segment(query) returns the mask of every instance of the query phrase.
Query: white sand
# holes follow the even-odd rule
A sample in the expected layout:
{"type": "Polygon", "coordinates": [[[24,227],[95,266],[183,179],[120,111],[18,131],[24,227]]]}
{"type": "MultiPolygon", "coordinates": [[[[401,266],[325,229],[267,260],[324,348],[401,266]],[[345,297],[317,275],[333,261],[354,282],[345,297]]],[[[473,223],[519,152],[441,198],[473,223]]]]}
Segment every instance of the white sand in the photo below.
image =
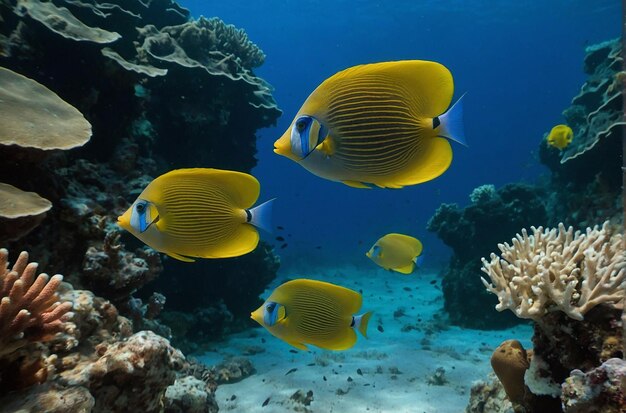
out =
{"type": "MultiPolygon", "coordinates": [[[[233,336],[220,345],[221,350],[205,354],[200,360],[209,365],[218,363],[230,355],[241,355],[254,348],[263,348],[264,352],[247,356],[254,364],[257,373],[237,383],[219,386],[216,397],[221,411],[246,412],[272,412],[361,413],[365,412],[434,413],[463,412],[469,398],[469,389],[474,381],[485,378],[491,370],[489,361],[492,351],[503,341],[510,338],[520,339],[526,347],[533,332],[528,324],[507,330],[493,331],[468,330],[447,326],[438,320],[443,314],[443,298],[439,287],[440,281],[435,274],[417,274],[406,276],[381,270],[362,271],[351,268],[316,274],[310,274],[308,278],[332,282],[356,290],[363,290],[363,311],[371,310],[375,312],[368,329],[369,340],[359,336],[357,344],[347,351],[331,352],[312,347],[310,352],[296,350],[261,328],[233,336]],[[313,400],[308,407],[289,399],[298,390],[313,391],[313,400]],[[440,366],[445,370],[446,385],[428,384],[429,379],[440,366]],[[394,312],[403,306],[406,315],[394,318],[394,312]],[[402,327],[412,325],[417,328],[402,332],[402,327]],[[384,332],[378,331],[377,325],[382,325],[384,332]],[[269,403],[263,407],[264,401],[269,397],[269,403]],[[437,284],[429,284],[436,278],[437,284]],[[287,374],[292,368],[297,370],[287,374]]],[[[274,287],[286,280],[281,278],[264,294],[266,298],[274,287]]]]}

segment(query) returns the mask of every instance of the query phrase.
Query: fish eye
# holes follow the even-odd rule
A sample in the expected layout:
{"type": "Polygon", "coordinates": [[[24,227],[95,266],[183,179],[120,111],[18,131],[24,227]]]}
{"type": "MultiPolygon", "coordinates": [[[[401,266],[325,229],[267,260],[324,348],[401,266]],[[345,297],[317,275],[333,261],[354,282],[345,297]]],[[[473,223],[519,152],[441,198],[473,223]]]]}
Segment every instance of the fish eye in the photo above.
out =
{"type": "Polygon", "coordinates": [[[296,122],[296,128],[299,133],[302,133],[306,128],[306,122],[303,120],[299,120],[301,121],[296,122]]]}
{"type": "Polygon", "coordinates": [[[272,302],[273,303],[268,303],[266,307],[266,310],[271,313],[272,312],[273,312],[276,306],[276,303],[272,302]]]}
{"type": "Polygon", "coordinates": [[[146,208],[146,204],[144,203],[138,203],[135,208],[137,212],[141,214],[145,212],[146,208]]]}

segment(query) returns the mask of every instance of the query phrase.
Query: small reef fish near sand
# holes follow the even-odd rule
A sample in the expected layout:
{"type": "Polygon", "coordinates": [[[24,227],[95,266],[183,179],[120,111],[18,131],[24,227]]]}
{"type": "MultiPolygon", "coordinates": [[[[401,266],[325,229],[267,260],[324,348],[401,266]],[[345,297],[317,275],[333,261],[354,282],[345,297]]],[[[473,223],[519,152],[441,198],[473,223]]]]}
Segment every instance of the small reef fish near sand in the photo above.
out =
{"type": "Polygon", "coordinates": [[[355,330],[359,330],[363,336],[367,338],[367,326],[372,313],[368,312],[360,315],[354,315],[360,310],[362,303],[362,296],[357,292],[344,287],[325,282],[307,279],[297,279],[285,283],[275,289],[263,305],[251,314],[251,318],[267,329],[270,333],[291,345],[302,350],[308,350],[307,344],[330,350],[345,350],[351,348],[356,342],[357,338],[355,330]]]}
{"type": "Polygon", "coordinates": [[[260,237],[256,228],[271,229],[271,200],[251,209],[259,196],[260,185],[256,178],[248,174],[226,170],[198,168],[172,170],[154,179],[143,191],[127,211],[118,218],[118,224],[152,248],[178,260],[192,262],[196,258],[220,258],[240,256],[253,250],[257,245],[260,237]]]}
{"type": "Polygon", "coordinates": [[[562,150],[568,146],[572,142],[573,138],[573,132],[571,128],[566,125],[560,124],[553,127],[549,133],[546,139],[547,143],[551,146],[556,148],[562,150]]]}
{"type": "Polygon", "coordinates": [[[421,256],[423,249],[422,243],[417,239],[413,237],[401,234],[393,233],[384,236],[377,241],[365,255],[382,268],[406,274],[410,274],[414,271],[416,264],[421,264],[421,256]]]}
{"type": "Polygon", "coordinates": [[[449,109],[454,90],[452,74],[444,65],[430,61],[409,60],[360,65],[342,71],[332,76],[319,85],[305,101],[287,130],[274,144],[274,152],[292,159],[317,176],[358,188],[399,188],[432,180],[447,170],[452,160],[451,139],[466,146],[463,129],[461,98],[449,109]]]}

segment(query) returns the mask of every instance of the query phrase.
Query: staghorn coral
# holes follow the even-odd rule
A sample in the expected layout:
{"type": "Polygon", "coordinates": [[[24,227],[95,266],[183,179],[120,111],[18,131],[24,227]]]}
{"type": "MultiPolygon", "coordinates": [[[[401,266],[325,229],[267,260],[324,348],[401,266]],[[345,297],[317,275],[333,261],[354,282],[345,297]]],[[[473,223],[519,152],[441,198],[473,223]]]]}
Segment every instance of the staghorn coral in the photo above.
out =
{"type": "Polygon", "coordinates": [[[487,290],[497,295],[500,303],[495,307],[499,311],[509,309],[521,318],[539,319],[548,312],[559,310],[576,320],[582,320],[586,312],[600,303],[615,304],[624,298],[624,281],[626,277],[626,260],[621,233],[613,234],[607,220],[602,227],[589,228],[582,234],[571,227],[567,229],[560,223],[558,229],[547,230],[531,227],[532,235],[528,235],[525,229],[513,239],[512,246],[507,243],[497,245],[501,252],[501,258],[492,253],[489,261],[482,259],[482,271],[490,277],[491,283],[481,278],[487,290]]]}
{"type": "Polygon", "coordinates": [[[38,263],[28,263],[28,252],[22,252],[11,269],[8,269],[8,250],[0,249],[0,280],[0,356],[6,355],[25,345],[30,342],[51,340],[57,333],[62,332],[69,328],[68,320],[71,316],[72,302],[60,302],[57,290],[64,277],[58,274],[49,279],[48,274],[41,274],[35,278],[38,263]]]}

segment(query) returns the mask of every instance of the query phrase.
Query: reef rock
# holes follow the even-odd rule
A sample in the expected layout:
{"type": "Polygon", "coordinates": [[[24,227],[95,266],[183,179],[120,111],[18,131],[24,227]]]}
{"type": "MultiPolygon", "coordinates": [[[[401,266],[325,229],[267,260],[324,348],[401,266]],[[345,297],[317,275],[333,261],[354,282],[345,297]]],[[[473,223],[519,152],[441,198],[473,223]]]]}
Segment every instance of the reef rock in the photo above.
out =
{"type": "Polygon", "coordinates": [[[454,253],[443,279],[444,307],[448,314],[452,323],[472,328],[493,328],[509,326],[519,321],[510,315],[500,315],[492,311],[494,302],[480,282],[480,269],[479,260],[503,239],[511,238],[519,229],[530,222],[541,223],[546,221],[546,210],[543,191],[536,187],[524,184],[508,184],[497,190],[490,184],[475,189],[470,196],[471,204],[464,208],[454,204],[442,204],[428,223],[428,230],[435,232],[444,243],[452,248],[454,253]]]}

